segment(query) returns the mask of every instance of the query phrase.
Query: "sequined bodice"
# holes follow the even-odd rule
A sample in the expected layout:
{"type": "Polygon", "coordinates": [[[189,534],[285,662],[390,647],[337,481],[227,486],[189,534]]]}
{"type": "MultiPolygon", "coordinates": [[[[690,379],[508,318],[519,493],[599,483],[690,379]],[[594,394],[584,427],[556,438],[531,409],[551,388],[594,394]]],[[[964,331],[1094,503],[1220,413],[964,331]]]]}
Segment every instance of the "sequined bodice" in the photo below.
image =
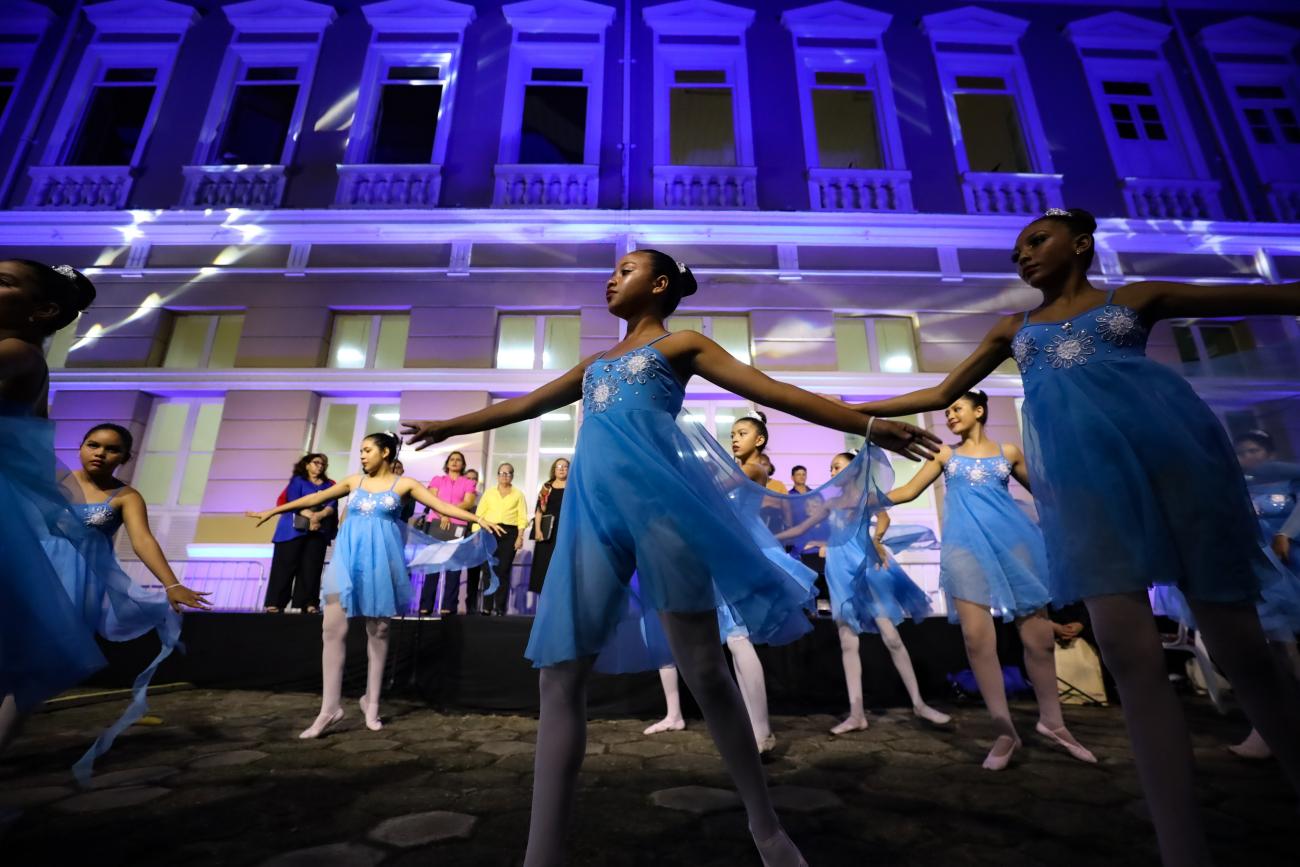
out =
{"type": "Polygon", "coordinates": [[[394,492],[392,488],[381,492],[371,492],[358,488],[353,494],[350,501],[348,520],[359,518],[369,518],[397,520],[400,514],[402,506],[401,497],[394,492]]]}
{"type": "Polygon", "coordinates": [[[1113,304],[1109,295],[1106,303],[1070,319],[1051,323],[1024,323],[1012,341],[1012,353],[1021,373],[1027,379],[1058,371],[1128,359],[1145,357],[1148,331],[1135,310],[1123,305],[1113,304]]]}
{"type": "Polygon", "coordinates": [[[1011,464],[1002,454],[988,457],[968,457],[954,452],[943,471],[949,493],[961,488],[989,487],[996,486],[1006,489],[1011,475],[1011,464]]]}
{"type": "Polygon", "coordinates": [[[583,410],[587,416],[609,412],[639,410],[656,410],[675,415],[680,411],[684,395],[684,390],[674,371],[660,351],[650,344],[609,359],[599,358],[592,362],[585,372],[583,382],[583,410]]]}
{"type": "Polygon", "coordinates": [[[121,513],[112,507],[111,500],[100,503],[88,504],[74,504],[74,508],[84,525],[99,531],[111,539],[122,525],[121,513]]]}

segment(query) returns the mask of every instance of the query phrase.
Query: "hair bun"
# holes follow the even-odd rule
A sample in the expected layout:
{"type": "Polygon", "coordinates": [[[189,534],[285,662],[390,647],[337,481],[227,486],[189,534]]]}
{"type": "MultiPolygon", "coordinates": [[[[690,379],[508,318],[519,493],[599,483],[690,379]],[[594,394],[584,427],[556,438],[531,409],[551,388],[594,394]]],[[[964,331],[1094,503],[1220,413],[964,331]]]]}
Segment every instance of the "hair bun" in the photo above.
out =
{"type": "Polygon", "coordinates": [[[1067,211],[1069,219],[1079,228],[1083,229],[1085,233],[1092,233],[1096,231],[1097,227],[1097,221],[1094,215],[1090,212],[1084,209],[1078,208],[1071,208],[1067,211]]]}
{"type": "Polygon", "coordinates": [[[686,297],[695,294],[698,289],[698,282],[690,268],[684,264],[680,264],[679,283],[681,290],[681,296],[686,297]]]}

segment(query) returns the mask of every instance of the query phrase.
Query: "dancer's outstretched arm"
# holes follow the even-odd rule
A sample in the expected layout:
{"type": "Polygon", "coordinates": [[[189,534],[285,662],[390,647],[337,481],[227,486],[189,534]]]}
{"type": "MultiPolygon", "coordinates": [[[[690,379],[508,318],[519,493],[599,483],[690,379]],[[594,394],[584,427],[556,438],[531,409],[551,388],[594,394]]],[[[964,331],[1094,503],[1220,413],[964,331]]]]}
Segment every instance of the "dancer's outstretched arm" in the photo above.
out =
{"type": "Polygon", "coordinates": [[[247,512],[246,517],[257,518],[259,526],[271,518],[286,512],[292,512],[316,506],[329,501],[344,498],[360,486],[360,474],[355,474],[328,488],[323,490],[280,505],[263,512],[247,512]]]}
{"type": "Polygon", "coordinates": [[[1032,493],[1032,487],[1028,473],[1026,460],[1023,451],[1016,445],[1008,443],[1003,445],[1003,454],[1011,466],[1012,475],[1026,490],[1032,493]]]}
{"type": "Polygon", "coordinates": [[[892,505],[899,505],[913,501],[935,482],[941,474],[946,463],[951,459],[952,453],[951,448],[945,445],[940,447],[936,460],[922,466],[916,474],[907,483],[892,490],[885,495],[892,505]]]}
{"type": "Polygon", "coordinates": [[[169,604],[177,612],[183,606],[199,609],[211,608],[205,597],[212,595],[208,592],[197,592],[185,586],[177,579],[149,525],[147,507],[143,498],[135,489],[127,487],[118,498],[121,502],[123,520],[134,552],[150,571],[164,586],[169,604]]]}
{"type": "MultiPolygon", "coordinates": [[[[737,359],[712,340],[694,331],[677,332],[670,340],[673,345],[663,347],[675,360],[685,362],[688,370],[734,393],[762,405],[785,412],[807,421],[847,433],[862,434],[866,428],[865,419],[851,408],[838,405],[819,395],[776,380],[737,359]]],[[[939,439],[929,432],[910,424],[878,421],[870,429],[872,443],[914,460],[930,460],[940,445],[939,439]]]]}
{"type": "Polygon", "coordinates": [[[502,535],[503,531],[500,526],[473,513],[452,505],[435,496],[424,485],[409,478],[404,478],[397,483],[395,493],[401,496],[410,496],[419,503],[426,506],[443,515],[471,523],[477,523],[495,535],[502,535]]]}
{"type": "Polygon", "coordinates": [[[1173,282],[1151,281],[1128,284],[1119,291],[1123,304],[1137,310],[1147,322],[1169,319],[1228,316],[1281,315],[1300,316],[1300,282],[1277,284],[1189,284],[1173,282]]]}
{"type": "Polygon", "coordinates": [[[586,368],[598,356],[590,356],[561,376],[531,393],[497,403],[480,410],[447,420],[402,421],[402,434],[419,451],[453,436],[482,432],[532,418],[568,405],[580,399],[582,395],[582,381],[586,368]]]}

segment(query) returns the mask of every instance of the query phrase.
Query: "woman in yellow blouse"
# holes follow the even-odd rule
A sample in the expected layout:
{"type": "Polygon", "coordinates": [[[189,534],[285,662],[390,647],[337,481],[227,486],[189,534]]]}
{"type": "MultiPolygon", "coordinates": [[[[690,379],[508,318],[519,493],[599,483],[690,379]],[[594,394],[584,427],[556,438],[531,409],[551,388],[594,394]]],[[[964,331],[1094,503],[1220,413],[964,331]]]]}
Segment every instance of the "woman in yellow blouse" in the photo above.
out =
{"type": "Polygon", "coordinates": [[[498,592],[484,599],[484,614],[505,615],[509,593],[511,573],[516,553],[522,548],[524,537],[521,531],[529,522],[526,504],[522,493],[513,487],[514,469],[510,463],[502,463],[497,470],[497,486],[485,490],[475,510],[477,516],[500,525],[504,532],[498,537],[496,554],[497,562],[494,570],[500,582],[498,592]]]}

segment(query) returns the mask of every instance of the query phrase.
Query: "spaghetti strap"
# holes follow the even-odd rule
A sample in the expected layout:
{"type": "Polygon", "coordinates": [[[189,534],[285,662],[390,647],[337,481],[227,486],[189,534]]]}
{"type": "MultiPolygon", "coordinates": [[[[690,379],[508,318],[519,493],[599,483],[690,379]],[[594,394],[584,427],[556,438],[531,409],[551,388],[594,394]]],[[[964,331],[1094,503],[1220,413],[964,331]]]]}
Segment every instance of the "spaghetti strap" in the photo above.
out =
{"type": "Polygon", "coordinates": [[[1105,306],[1109,306],[1113,304],[1113,300],[1115,293],[1118,289],[1112,288],[1108,293],[1105,302],[1105,306]]]}
{"type": "Polygon", "coordinates": [[[1025,311],[1022,318],[1022,328],[1029,325],[1029,321],[1030,311],[1025,311]]]}
{"type": "Polygon", "coordinates": [[[672,335],[674,332],[667,332],[644,345],[648,346],[652,346],[657,343],[661,340],[672,335]]]}
{"type": "Polygon", "coordinates": [[[109,494],[104,502],[106,504],[110,503],[116,495],[119,492],[124,489],[126,485],[120,487],[112,490],[109,494]]]}
{"type": "Polygon", "coordinates": [[[998,444],[999,452],[999,457],[1005,458],[1003,445],[1000,441],[998,444]]]}
{"type": "Polygon", "coordinates": [[[398,475],[394,480],[394,481],[388,490],[390,492],[394,490],[397,483],[404,476],[398,475]]]}

